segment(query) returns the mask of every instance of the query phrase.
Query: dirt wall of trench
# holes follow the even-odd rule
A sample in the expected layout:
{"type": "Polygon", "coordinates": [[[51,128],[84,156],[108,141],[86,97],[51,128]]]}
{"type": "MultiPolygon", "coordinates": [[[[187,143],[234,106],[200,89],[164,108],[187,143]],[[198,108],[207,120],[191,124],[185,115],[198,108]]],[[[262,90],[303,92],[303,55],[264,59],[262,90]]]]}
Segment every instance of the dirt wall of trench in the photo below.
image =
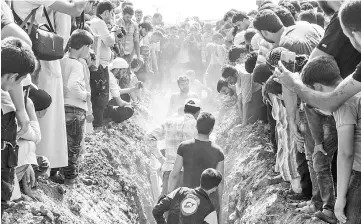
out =
{"type": "Polygon", "coordinates": [[[146,109],[150,96],[144,96],[145,100],[137,106],[135,114],[130,120],[119,124],[110,123],[104,129],[85,136],[85,153],[80,163],[79,183],[73,188],[54,183],[44,178],[40,178],[38,188],[39,197],[36,201],[26,196],[15,203],[11,203],[9,208],[5,212],[1,223],[8,224],[43,223],[70,224],[141,224],[156,223],[152,217],[151,210],[154,203],[149,178],[149,163],[150,153],[144,139],[145,131],[139,126],[144,126],[144,122],[151,119],[146,109]]]}
{"type": "Polygon", "coordinates": [[[287,204],[285,191],[290,188],[290,184],[285,182],[275,185],[269,185],[266,179],[267,176],[274,176],[275,157],[264,125],[259,123],[250,126],[242,127],[238,124],[235,100],[227,100],[221,106],[217,118],[216,138],[218,143],[224,150],[226,154],[225,165],[225,188],[223,204],[224,205],[223,214],[228,218],[226,223],[233,224],[316,224],[325,223],[315,219],[311,215],[299,214],[287,204]]]}

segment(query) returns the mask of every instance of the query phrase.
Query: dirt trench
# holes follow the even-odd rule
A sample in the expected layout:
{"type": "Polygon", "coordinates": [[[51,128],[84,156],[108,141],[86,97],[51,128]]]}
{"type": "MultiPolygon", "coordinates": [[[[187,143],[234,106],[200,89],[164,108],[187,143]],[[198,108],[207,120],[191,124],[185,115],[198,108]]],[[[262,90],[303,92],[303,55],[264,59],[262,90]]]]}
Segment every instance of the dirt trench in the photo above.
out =
{"type": "Polygon", "coordinates": [[[143,100],[137,107],[133,118],[120,124],[109,123],[104,129],[85,136],[85,153],[80,163],[79,183],[73,188],[54,183],[45,178],[39,179],[38,188],[39,197],[35,200],[23,195],[22,199],[11,203],[9,208],[4,213],[1,223],[8,224],[43,223],[69,224],[155,224],[151,211],[154,204],[149,177],[149,163],[150,153],[144,139],[145,132],[142,126],[147,120],[151,120],[151,116],[146,109],[151,97],[149,93],[144,93],[143,100]]]}
{"type": "Polygon", "coordinates": [[[245,127],[238,125],[236,110],[235,99],[224,101],[219,110],[217,118],[216,137],[216,142],[222,147],[226,154],[225,165],[225,190],[223,200],[224,209],[223,213],[227,219],[227,224],[314,224],[326,224],[310,215],[297,213],[289,205],[286,200],[286,190],[290,188],[290,184],[285,182],[275,185],[269,185],[266,176],[274,176],[275,156],[264,125],[259,123],[245,127]]]}
{"type": "MultiPolygon", "coordinates": [[[[121,124],[110,124],[102,130],[86,136],[86,152],[80,164],[80,182],[72,189],[52,182],[46,179],[40,179],[38,188],[40,196],[36,201],[24,196],[21,200],[11,204],[5,212],[2,220],[4,224],[44,223],[67,224],[116,224],[155,224],[151,211],[154,204],[150,182],[150,151],[144,140],[145,131],[162,121],[166,112],[169,94],[155,96],[144,92],[143,101],[136,107],[136,113],[133,118],[121,124]]],[[[223,148],[226,155],[225,166],[225,188],[223,206],[223,212],[229,224],[319,224],[324,223],[309,216],[295,213],[287,204],[285,197],[285,192],[289,187],[288,182],[269,186],[265,179],[269,175],[274,175],[273,169],[275,164],[275,159],[264,125],[258,123],[247,127],[240,127],[234,98],[226,100],[220,98],[215,105],[216,127],[212,137],[223,148]]]]}

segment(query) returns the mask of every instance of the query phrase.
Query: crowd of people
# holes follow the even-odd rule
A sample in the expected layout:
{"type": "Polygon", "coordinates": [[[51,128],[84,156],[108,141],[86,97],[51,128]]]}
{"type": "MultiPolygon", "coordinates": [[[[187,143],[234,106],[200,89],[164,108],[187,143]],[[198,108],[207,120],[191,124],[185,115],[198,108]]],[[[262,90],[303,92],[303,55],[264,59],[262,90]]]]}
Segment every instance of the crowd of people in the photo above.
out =
{"type": "Polygon", "coordinates": [[[276,158],[275,172],[279,174],[268,178],[269,184],[291,182],[287,198],[297,212],[311,214],[328,223],[361,224],[361,148],[359,136],[361,74],[361,0],[338,1],[286,0],[279,1],[257,0],[258,9],[247,13],[241,10],[231,9],[216,23],[202,21],[197,17],[190,17],[180,24],[172,25],[164,24],[162,14],[144,15],[141,9],[134,9],[132,2],[116,0],[79,0],[70,2],[63,0],[15,1],[1,0],[1,59],[2,65],[1,128],[1,207],[2,215],[9,201],[19,199],[22,193],[37,198],[36,184],[39,176],[47,176],[51,181],[73,187],[78,181],[78,166],[83,151],[85,134],[98,131],[108,122],[121,123],[134,115],[134,104],[140,103],[142,88],[161,94],[178,86],[179,92],[171,94],[167,115],[164,122],[148,132],[145,136],[152,154],[150,171],[153,197],[158,202],[152,211],[157,223],[224,223],[222,203],[224,183],[224,152],[210,139],[216,120],[212,113],[217,91],[223,100],[231,97],[236,100],[237,112],[241,127],[258,122],[266,125],[276,158]],[[164,150],[158,148],[160,140],[165,142],[164,150]]]}

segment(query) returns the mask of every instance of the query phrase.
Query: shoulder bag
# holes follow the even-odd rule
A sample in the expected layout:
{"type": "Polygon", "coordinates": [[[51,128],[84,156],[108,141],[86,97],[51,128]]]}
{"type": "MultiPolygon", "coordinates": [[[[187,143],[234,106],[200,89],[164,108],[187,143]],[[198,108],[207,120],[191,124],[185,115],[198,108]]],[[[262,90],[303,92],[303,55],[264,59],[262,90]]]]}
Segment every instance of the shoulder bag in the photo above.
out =
{"type": "Polygon", "coordinates": [[[63,44],[64,40],[62,36],[56,34],[48,15],[48,14],[44,6],[43,11],[45,16],[48,24],[44,24],[38,25],[34,24],[35,20],[36,12],[38,8],[32,10],[30,14],[22,22],[19,16],[15,12],[13,8],[12,8],[14,15],[15,20],[19,26],[27,32],[32,42],[32,48],[36,57],[40,60],[49,61],[57,60],[63,58],[64,54],[63,44]]]}

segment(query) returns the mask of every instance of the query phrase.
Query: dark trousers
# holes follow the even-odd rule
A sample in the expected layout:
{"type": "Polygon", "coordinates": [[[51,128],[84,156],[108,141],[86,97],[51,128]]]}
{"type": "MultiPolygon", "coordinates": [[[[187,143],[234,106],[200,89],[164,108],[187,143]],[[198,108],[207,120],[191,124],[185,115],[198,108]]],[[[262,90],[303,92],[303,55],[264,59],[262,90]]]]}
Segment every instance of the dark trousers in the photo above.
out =
{"type": "Polygon", "coordinates": [[[272,104],[271,106],[268,102],[266,105],[267,109],[267,113],[268,123],[270,127],[270,130],[269,137],[272,144],[274,153],[277,153],[277,149],[276,132],[276,120],[273,118],[272,113],[272,104]]]}
{"type": "Polygon", "coordinates": [[[305,112],[303,111],[299,111],[299,115],[300,119],[299,123],[297,125],[298,130],[304,139],[304,147],[305,153],[301,153],[297,150],[296,156],[296,160],[298,167],[297,169],[301,179],[300,181],[303,195],[312,199],[313,194],[314,190],[313,190],[315,186],[313,185],[314,181],[311,177],[314,177],[311,172],[309,165],[309,161],[307,157],[306,152],[313,150],[314,146],[314,142],[308,123],[305,112]]]}
{"type": "MultiPolygon", "coordinates": [[[[106,107],[104,111],[104,118],[109,118],[116,123],[120,123],[128,119],[133,116],[134,112],[134,108],[131,106],[113,106],[116,105],[114,100],[111,100],[106,107]]],[[[130,95],[128,94],[125,94],[121,95],[122,100],[127,101],[125,102],[130,102],[130,95]]]]}
{"type": "Polygon", "coordinates": [[[258,91],[257,91],[252,94],[252,98],[248,106],[248,116],[247,120],[248,120],[247,124],[252,124],[259,120],[266,122],[268,121],[267,112],[267,108],[265,104],[263,102],[262,91],[260,90],[258,91]]]}
{"type": "Polygon", "coordinates": [[[327,152],[327,156],[320,152],[314,155],[313,156],[314,150],[313,148],[307,151],[307,156],[310,161],[309,164],[311,175],[317,178],[313,177],[313,182],[317,182],[317,185],[313,187],[319,187],[313,190],[318,190],[314,193],[315,203],[317,207],[317,201],[320,197],[323,209],[326,209],[332,211],[334,210],[335,198],[335,191],[333,178],[332,171],[332,164],[334,155],[337,150],[338,145],[337,136],[337,132],[334,119],[332,116],[325,116],[320,114],[314,110],[306,107],[305,108],[309,125],[313,136],[321,136],[323,143],[323,149],[327,152]]]}
{"type": "Polygon", "coordinates": [[[361,172],[357,171],[353,171],[352,174],[347,194],[346,206],[345,210],[345,214],[347,218],[347,220],[346,224],[360,224],[361,222],[361,172]]]}
{"type": "Polygon", "coordinates": [[[68,166],[63,168],[64,174],[65,179],[75,179],[78,175],[78,161],[81,150],[81,143],[83,138],[84,132],[84,128],[86,113],[86,111],[80,108],[65,106],[66,125],[67,133],[68,157],[68,166]]]}
{"type": "Polygon", "coordinates": [[[109,98],[109,95],[107,94],[98,94],[100,95],[92,96],[91,98],[93,114],[94,119],[93,122],[93,126],[96,127],[101,127],[103,124],[103,119],[104,111],[107,106],[109,98]]]}
{"type": "Polygon", "coordinates": [[[93,124],[94,127],[101,127],[103,124],[103,115],[105,107],[106,107],[109,100],[109,72],[107,67],[104,68],[101,64],[96,71],[92,71],[91,70],[90,75],[91,99],[94,119],[93,124]]]}
{"type": "Polygon", "coordinates": [[[7,203],[10,199],[14,188],[15,167],[17,166],[18,162],[18,147],[16,144],[16,140],[17,126],[15,116],[15,112],[11,112],[4,114],[1,110],[1,217],[7,203]]]}

